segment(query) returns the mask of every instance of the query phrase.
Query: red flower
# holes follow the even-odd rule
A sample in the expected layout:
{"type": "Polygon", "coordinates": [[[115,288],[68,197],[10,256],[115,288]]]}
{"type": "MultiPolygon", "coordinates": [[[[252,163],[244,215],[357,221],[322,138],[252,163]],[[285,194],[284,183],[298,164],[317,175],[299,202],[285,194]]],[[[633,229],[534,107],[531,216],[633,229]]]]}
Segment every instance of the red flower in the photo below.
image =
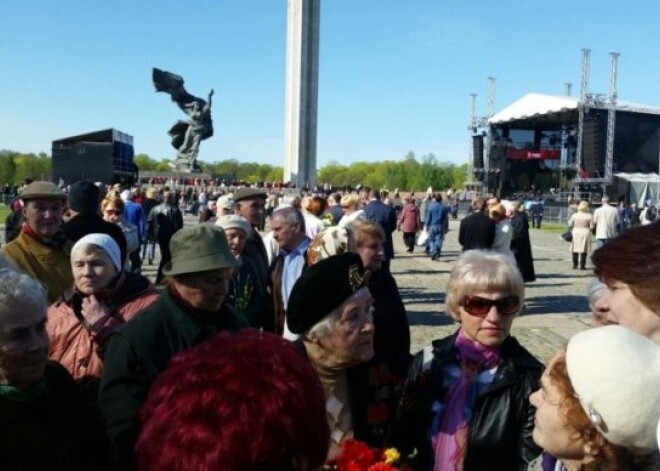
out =
{"type": "Polygon", "coordinates": [[[367,471],[394,471],[397,469],[390,465],[382,462],[371,465],[368,469],[367,467],[367,471]]]}

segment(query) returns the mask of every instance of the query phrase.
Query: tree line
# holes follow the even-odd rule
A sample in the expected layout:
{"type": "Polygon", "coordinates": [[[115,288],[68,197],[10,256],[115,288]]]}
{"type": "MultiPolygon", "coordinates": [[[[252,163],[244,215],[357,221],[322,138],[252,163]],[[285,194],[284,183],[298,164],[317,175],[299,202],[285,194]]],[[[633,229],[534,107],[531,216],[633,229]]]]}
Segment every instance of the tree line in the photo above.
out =
{"type": "MultiPolygon", "coordinates": [[[[378,162],[356,162],[346,165],[333,160],[317,170],[317,184],[327,183],[335,187],[347,187],[368,186],[374,188],[380,188],[423,191],[430,186],[436,189],[462,188],[467,178],[467,164],[460,165],[439,161],[433,153],[427,154],[418,159],[411,151],[399,161],[389,160],[378,162]]],[[[49,177],[52,173],[52,160],[46,153],[28,154],[7,150],[0,150],[0,184],[19,184],[26,178],[40,179],[49,177]]],[[[283,180],[283,167],[251,162],[242,162],[237,159],[229,159],[211,163],[199,161],[202,170],[213,175],[233,175],[235,179],[249,183],[264,182],[279,182],[283,180]]],[[[136,154],[134,160],[140,171],[170,171],[169,161],[155,159],[146,154],[136,154]]]]}

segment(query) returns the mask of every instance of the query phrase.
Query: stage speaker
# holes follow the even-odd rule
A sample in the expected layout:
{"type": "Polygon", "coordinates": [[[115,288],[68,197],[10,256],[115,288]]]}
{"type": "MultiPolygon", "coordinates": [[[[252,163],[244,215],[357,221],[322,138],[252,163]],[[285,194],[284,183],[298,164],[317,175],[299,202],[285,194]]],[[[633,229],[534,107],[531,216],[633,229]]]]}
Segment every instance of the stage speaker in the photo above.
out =
{"type": "Polygon", "coordinates": [[[585,117],[583,125],[582,148],[582,159],[583,167],[591,178],[602,178],[605,174],[605,168],[607,136],[607,110],[592,110],[585,117]]]}
{"type": "Polygon", "coordinates": [[[484,139],[483,135],[479,134],[479,135],[472,135],[473,153],[473,169],[484,169],[484,139]]]}

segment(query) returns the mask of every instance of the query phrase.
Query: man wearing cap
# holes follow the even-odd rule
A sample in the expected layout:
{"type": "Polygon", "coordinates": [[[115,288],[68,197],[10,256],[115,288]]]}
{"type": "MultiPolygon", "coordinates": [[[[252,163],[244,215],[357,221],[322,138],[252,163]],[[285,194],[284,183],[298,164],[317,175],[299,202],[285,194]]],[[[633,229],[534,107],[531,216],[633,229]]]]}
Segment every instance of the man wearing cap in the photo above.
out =
{"type": "Polygon", "coordinates": [[[122,470],[132,469],[132,453],[138,429],[138,413],[153,381],[176,353],[185,350],[203,342],[219,331],[240,329],[248,326],[247,319],[224,303],[233,270],[241,264],[232,256],[225,233],[219,228],[206,225],[199,225],[182,229],[173,236],[170,243],[171,259],[164,267],[163,272],[167,277],[166,289],[159,300],[111,335],[104,358],[104,370],[99,393],[99,404],[104,417],[116,460],[115,467],[122,470]]]}
{"type": "Polygon", "coordinates": [[[24,187],[20,196],[23,206],[24,222],[19,235],[2,249],[3,254],[23,271],[44,284],[48,291],[48,302],[51,303],[58,299],[61,294],[72,285],[73,280],[69,258],[70,247],[62,230],[62,216],[66,201],[66,194],[53,183],[45,181],[36,181],[24,187]]]}
{"type": "Polygon", "coordinates": [[[243,252],[243,256],[251,260],[257,270],[262,286],[268,286],[268,280],[269,266],[267,253],[262,238],[258,231],[264,221],[266,193],[259,188],[241,187],[236,190],[234,194],[234,214],[241,216],[248,220],[254,229],[247,241],[243,252]]]}
{"type": "Polygon", "coordinates": [[[374,328],[372,312],[372,297],[364,282],[364,268],[360,255],[353,253],[343,253],[320,261],[303,272],[292,290],[286,314],[289,329],[301,337],[296,343],[309,359],[321,379],[326,395],[326,411],[331,433],[329,460],[334,459],[344,438],[353,438],[363,441],[373,447],[381,447],[391,444],[391,430],[397,398],[395,392],[396,380],[384,365],[375,358],[373,344],[374,328]]]}
{"type": "Polygon", "coordinates": [[[96,233],[106,234],[113,238],[119,247],[122,259],[126,261],[127,249],[126,239],[122,230],[118,225],[106,221],[99,215],[100,192],[99,188],[90,181],[78,181],[71,186],[68,199],[69,201],[68,210],[70,218],[62,227],[64,233],[67,239],[74,243],[89,234],[96,233]]]}

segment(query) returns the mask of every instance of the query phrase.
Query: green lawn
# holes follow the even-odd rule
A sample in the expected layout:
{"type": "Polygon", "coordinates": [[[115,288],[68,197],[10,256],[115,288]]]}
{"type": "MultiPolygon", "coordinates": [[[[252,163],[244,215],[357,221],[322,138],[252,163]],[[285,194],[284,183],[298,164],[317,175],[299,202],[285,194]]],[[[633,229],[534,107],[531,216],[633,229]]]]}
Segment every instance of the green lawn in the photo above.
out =
{"type": "Polygon", "coordinates": [[[564,233],[567,229],[567,225],[566,224],[554,223],[547,223],[543,222],[541,226],[541,230],[547,232],[560,234],[564,233]]]}
{"type": "Polygon", "coordinates": [[[0,205],[0,224],[4,224],[5,221],[7,217],[10,213],[11,211],[9,207],[5,205],[1,204],[0,205]]]}

